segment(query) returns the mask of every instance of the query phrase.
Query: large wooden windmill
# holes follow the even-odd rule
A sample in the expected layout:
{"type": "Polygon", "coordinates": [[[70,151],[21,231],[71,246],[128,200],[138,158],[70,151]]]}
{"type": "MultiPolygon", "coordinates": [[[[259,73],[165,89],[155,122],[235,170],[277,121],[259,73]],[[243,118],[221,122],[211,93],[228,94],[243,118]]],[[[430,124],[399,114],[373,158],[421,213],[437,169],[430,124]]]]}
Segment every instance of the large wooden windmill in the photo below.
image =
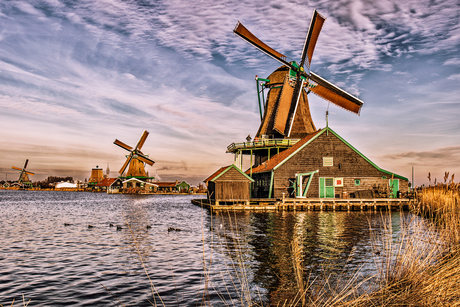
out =
{"type": "Polygon", "coordinates": [[[120,176],[129,178],[135,177],[136,178],[148,178],[145,168],[144,163],[152,166],[155,162],[148,157],[148,155],[144,155],[141,151],[149,132],[145,130],[144,131],[135,147],[134,148],[122,142],[117,139],[114,142],[114,144],[130,152],[126,157],[127,158],[125,162],[119,171],[120,176]],[[128,166],[128,170],[125,176],[123,174],[128,166]]]}
{"type": "Polygon", "coordinates": [[[257,79],[264,82],[263,86],[270,89],[265,102],[263,116],[261,110],[261,122],[256,137],[270,136],[272,138],[301,138],[317,130],[311,118],[307,95],[310,91],[336,105],[354,113],[359,114],[364,102],[331,83],[310,70],[310,67],[315,46],[325,19],[315,9],[312,18],[299,63],[292,61],[287,61],[287,57],[268,46],[256,37],[239,22],[238,22],[233,32],[252,45],[273,58],[283,64],[266,79],[257,79]]]}
{"type": "Polygon", "coordinates": [[[354,113],[359,114],[364,102],[331,83],[310,70],[314,50],[325,19],[315,9],[314,11],[301,55],[300,62],[288,61],[286,56],[273,49],[261,41],[239,22],[238,22],[233,32],[283,65],[276,70],[266,79],[256,78],[258,88],[261,123],[253,142],[233,143],[227,147],[227,152],[235,154],[235,164],[242,169],[243,155],[251,155],[251,171],[253,166],[257,166],[268,160],[274,155],[293,146],[298,140],[317,131],[311,117],[307,94],[312,92],[336,105],[354,113]],[[263,88],[270,89],[263,107],[261,105],[260,92],[264,101],[263,88]],[[263,87],[261,91],[259,89],[259,81],[263,87]]]}
{"type": "Polygon", "coordinates": [[[30,185],[31,183],[29,177],[29,175],[34,175],[34,173],[32,172],[26,171],[26,170],[28,163],[29,160],[27,159],[26,158],[23,168],[14,167],[13,165],[12,169],[18,170],[20,172],[19,175],[18,183],[21,184],[26,184],[30,185]]]}

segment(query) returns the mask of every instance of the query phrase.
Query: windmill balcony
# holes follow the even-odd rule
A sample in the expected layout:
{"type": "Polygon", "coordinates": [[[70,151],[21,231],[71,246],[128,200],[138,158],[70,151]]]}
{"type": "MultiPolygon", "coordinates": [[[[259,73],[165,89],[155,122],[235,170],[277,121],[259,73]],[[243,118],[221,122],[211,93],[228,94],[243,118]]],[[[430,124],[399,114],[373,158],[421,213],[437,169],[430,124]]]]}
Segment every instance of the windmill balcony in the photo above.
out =
{"type": "Polygon", "coordinates": [[[261,149],[273,147],[284,147],[288,148],[296,144],[300,139],[286,139],[262,139],[254,141],[249,142],[235,143],[230,144],[227,148],[227,153],[233,153],[239,150],[249,149],[261,149]]]}

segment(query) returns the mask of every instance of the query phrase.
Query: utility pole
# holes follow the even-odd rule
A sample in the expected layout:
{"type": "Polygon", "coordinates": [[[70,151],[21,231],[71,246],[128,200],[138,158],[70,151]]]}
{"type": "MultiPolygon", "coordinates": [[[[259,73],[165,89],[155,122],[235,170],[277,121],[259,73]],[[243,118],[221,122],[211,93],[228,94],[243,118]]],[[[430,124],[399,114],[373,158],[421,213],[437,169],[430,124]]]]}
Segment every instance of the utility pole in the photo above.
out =
{"type": "Polygon", "coordinates": [[[412,166],[412,189],[413,191],[415,187],[414,178],[414,166],[412,166]]]}

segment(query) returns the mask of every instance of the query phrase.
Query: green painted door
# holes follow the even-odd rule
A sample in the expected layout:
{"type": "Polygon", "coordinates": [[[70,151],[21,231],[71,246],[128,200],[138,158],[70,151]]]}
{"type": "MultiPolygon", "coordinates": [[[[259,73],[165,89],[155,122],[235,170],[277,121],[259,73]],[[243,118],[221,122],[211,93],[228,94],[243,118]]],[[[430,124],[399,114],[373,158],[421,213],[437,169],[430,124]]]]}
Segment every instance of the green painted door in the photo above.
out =
{"type": "Polygon", "coordinates": [[[389,196],[391,197],[389,198],[397,198],[398,196],[397,194],[399,190],[399,179],[389,179],[390,192],[391,192],[389,196]]]}
{"type": "Polygon", "coordinates": [[[334,183],[334,178],[326,178],[322,177],[321,179],[320,177],[320,198],[334,198],[335,194],[334,183]]]}

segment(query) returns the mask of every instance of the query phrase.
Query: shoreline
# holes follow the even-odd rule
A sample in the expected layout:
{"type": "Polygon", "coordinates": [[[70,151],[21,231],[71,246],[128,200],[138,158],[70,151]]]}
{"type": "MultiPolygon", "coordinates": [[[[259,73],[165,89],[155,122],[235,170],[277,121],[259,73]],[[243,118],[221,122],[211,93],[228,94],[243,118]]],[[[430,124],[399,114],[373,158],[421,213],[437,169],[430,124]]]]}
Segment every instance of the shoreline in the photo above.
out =
{"type": "Polygon", "coordinates": [[[7,188],[3,187],[0,187],[0,190],[22,191],[50,191],[59,192],[63,191],[68,192],[84,192],[95,193],[116,194],[137,195],[207,195],[207,193],[200,192],[198,193],[177,193],[172,192],[150,193],[108,193],[105,191],[97,191],[81,189],[71,188],[54,189],[48,188],[49,189],[33,188],[25,188],[11,187],[7,188]]]}

